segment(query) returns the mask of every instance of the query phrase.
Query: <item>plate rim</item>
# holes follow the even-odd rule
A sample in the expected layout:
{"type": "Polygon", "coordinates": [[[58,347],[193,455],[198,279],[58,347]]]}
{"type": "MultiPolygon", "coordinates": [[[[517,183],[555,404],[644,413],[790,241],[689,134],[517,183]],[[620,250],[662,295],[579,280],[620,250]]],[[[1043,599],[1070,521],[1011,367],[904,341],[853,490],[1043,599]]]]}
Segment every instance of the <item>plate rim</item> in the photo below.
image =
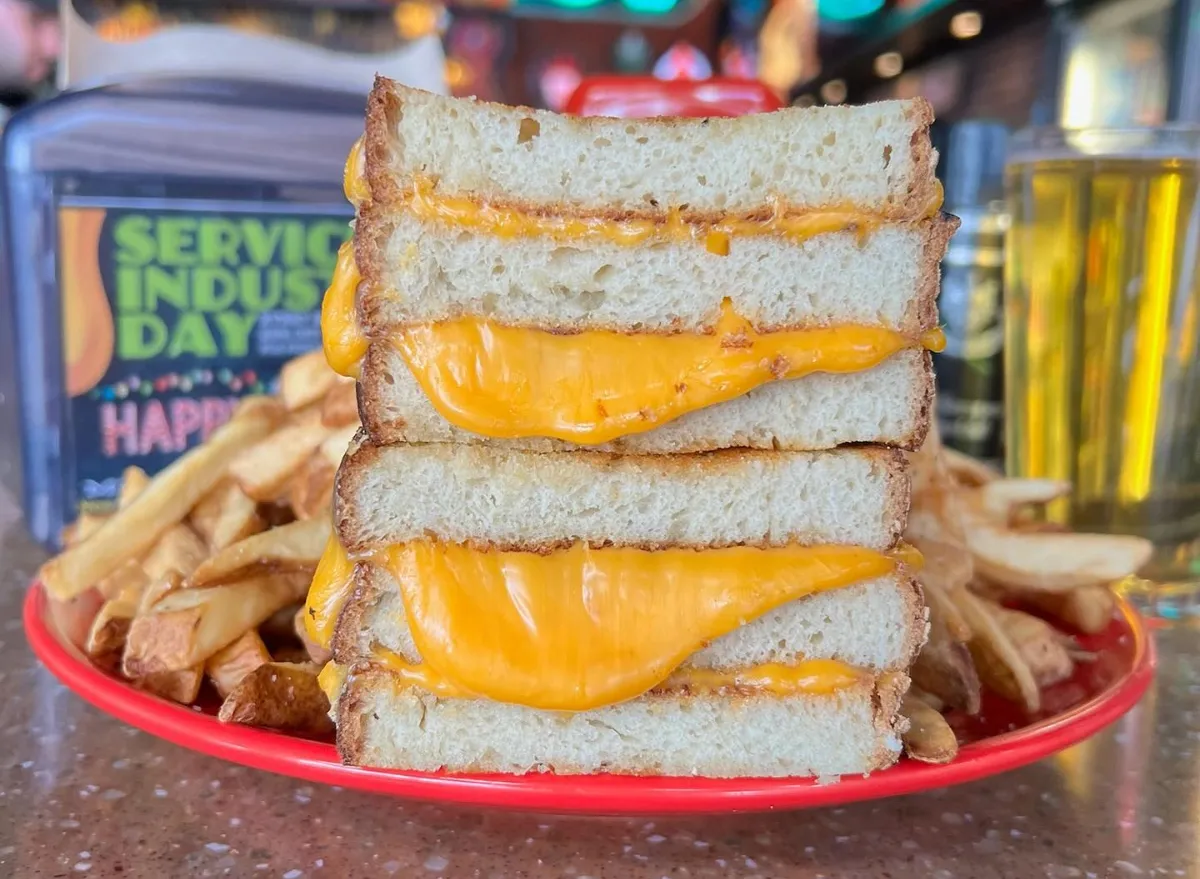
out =
{"type": "Polygon", "coordinates": [[[838,783],[822,784],[811,778],[758,778],[728,779],[652,776],[463,775],[354,767],[342,764],[331,744],[255,728],[220,723],[215,716],[140,691],[97,668],[48,621],[49,599],[41,582],[33,582],[22,604],[26,638],[37,659],[68,689],[108,715],[177,746],[248,767],[308,781],[386,795],[445,804],[550,813],[636,816],[729,813],[811,808],[895,796],[965,783],[998,774],[1052,755],[1091,736],[1117,720],[1140,702],[1154,676],[1157,660],[1154,641],[1138,612],[1121,596],[1117,606],[1134,641],[1131,664],[1114,683],[1073,708],[1022,728],[963,746],[955,760],[942,766],[906,760],[867,776],[843,777],[838,783]]]}

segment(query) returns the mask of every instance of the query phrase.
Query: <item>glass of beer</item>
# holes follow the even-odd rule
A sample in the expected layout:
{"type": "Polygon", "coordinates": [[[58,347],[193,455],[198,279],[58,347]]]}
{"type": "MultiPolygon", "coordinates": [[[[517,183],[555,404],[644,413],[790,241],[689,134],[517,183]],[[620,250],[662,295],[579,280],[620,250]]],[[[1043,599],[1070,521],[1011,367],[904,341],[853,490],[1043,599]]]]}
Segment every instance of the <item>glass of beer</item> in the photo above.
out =
{"type": "Polygon", "coordinates": [[[1200,127],[1183,125],[1149,129],[1107,130],[1032,129],[1015,135],[1005,171],[1010,217],[1005,270],[1005,436],[1008,474],[1070,480],[1073,495],[1049,507],[1048,517],[1078,530],[1141,535],[1156,544],[1155,557],[1143,576],[1158,583],[1155,590],[1192,590],[1200,581],[1200,243],[1200,127]]]}

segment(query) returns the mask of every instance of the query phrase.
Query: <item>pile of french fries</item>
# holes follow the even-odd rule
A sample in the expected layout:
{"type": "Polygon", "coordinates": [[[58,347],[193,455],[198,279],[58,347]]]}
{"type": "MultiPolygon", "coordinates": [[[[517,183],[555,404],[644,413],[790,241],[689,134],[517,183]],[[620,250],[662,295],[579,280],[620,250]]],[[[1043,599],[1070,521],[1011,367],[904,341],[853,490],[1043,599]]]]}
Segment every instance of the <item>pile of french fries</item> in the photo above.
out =
{"type": "MultiPolygon", "coordinates": [[[[317,735],[330,734],[329,705],[316,680],[329,655],[306,638],[302,616],[306,591],[331,531],[330,507],[336,469],[359,425],[354,383],[331,372],[319,350],[285,365],[278,398],[246,398],[225,427],[152,479],[137,467],[127,470],[114,514],[81,516],[64,534],[65,551],[45,564],[40,573],[59,627],[98,664],[148,691],[183,704],[194,704],[207,680],[221,700],[220,720],[317,735]]],[[[913,461],[913,501],[906,536],[926,560],[918,575],[929,607],[929,637],[911,672],[914,684],[902,707],[910,727],[903,740],[909,757],[926,762],[945,763],[957,756],[958,742],[944,715],[951,710],[977,715],[984,687],[1035,714],[1041,706],[1041,690],[1072,676],[1076,663],[1089,660],[1070,633],[1097,633],[1110,625],[1116,602],[1111,586],[1144,566],[1153,548],[1140,538],[1070,533],[1041,521],[1037,508],[1067,495],[1071,486],[1050,480],[1007,479],[982,464],[942,446],[935,430],[913,461]]]]}
{"type": "Polygon", "coordinates": [[[1072,676],[1077,663],[1095,659],[1080,649],[1073,635],[1101,633],[1111,622],[1117,604],[1112,588],[1149,561],[1153,545],[1138,537],[1071,533],[1042,519],[1039,508],[1068,495],[1070,484],[1051,480],[1006,478],[981,463],[942,446],[934,429],[924,447],[913,456],[913,497],[906,539],[921,551],[925,563],[918,574],[929,609],[929,637],[912,670],[913,687],[903,705],[911,726],[904,738],[906,753],[914,759],[935,763],[950,762],[958,752],[957,738],[943,715],[952,710],[978,715],[984,687],[1035,714],[1041,709],[1041,691],[1072,676]]]}
{"type": "Polygon", "coordinates": [[[312,576],[331,531],[330,505],[336,468],[359,425],[354,383],[332,372],[319,351],[291,360],[281,371],[279,397],[246,397],[228,424],[152,479],[137,467],[126,470],[115,513],[82,516],[62,535],[65,551],[45,564],[40,573],[59,627],[98,665],[155,694],[183,704],[196,703],[207,680],[221,700],[220,720],[318,735],[331,733],[328,702],[317,684],[317,674],[328,656],[304,637],[302,607],[312,576]]]}

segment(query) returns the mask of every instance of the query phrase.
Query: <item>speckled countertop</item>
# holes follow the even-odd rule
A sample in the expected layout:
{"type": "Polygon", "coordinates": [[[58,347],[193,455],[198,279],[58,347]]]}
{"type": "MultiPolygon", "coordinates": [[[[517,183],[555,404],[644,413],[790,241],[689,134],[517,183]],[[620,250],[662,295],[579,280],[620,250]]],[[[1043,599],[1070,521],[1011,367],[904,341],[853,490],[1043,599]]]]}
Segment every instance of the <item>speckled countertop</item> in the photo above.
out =
{"type": "Polygon", "coordinates": [[[12,408],[0,394],[0,877],[331,877],[725,877],[857,877],[945,879],[1051,877],[1200,876],[1200,628],[1172,625],[1159,630],[1160,675],[1139,707],[1107,732],[1057,757],[991,780],[885,801],[797,813],[662,820],[575,819],[436,808],[313,785],[224,763],[157,740],[93,709],[56,682],[31,656],[21,631],[20,604],[28,580],[45,555],[27,537],[12,493],[18,467],[11,430],[12,408]]]}

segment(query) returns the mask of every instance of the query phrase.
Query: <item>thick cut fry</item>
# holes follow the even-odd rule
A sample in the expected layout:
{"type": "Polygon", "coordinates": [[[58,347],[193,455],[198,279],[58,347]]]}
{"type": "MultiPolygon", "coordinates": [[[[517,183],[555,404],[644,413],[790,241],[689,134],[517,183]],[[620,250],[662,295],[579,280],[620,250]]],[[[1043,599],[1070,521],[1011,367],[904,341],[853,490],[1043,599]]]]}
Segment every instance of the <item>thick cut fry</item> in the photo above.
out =
{"type": "Polygon", "coordinates": [[[247,495],[258,501],[272,501],[282,493],[291,477],[311,454],[329,436],[329,430],[318,424],[300,424],[283,428],[260,442],[237,457],[230,465],[230,472],[247,495]]]}
{"type": "Polygon", "coordinates": [[[1070,493],[1071,486],[1069,482],[1045,479],[1027,479],[1003,478],[983,484],[978,491],[983,510],[1001,525],[1009,524],[1017,520],[1024,507],[1047,504],[1070,493]]]}
{"type": "Polygon", "coordinates": [[[291,482],[288,495],[290,504],[297,519],[310,519],[319,515],[327,515],[332,502],[332,497],[337,468],[332,464],[318,451],[309,457],[291,482]]]}
{"type": "Polygon", "coordinates": [[[89,513],[81,513],[73,524],[65,529],[70,535],[64,534],[63,545],[68,546],[83,542],[96,532],[107,520],[111,514],[89,513]]]}
{"type": "Polygon", "coordinates": [[[1028,713],[1037,713],[1041,704],[1039,687],[1028,664],[1001,624],[998,617],[999,606],[991,604],[968,592],[964,592],[961,597],[960,607],[974,634],[969,647],[981,680],[990,689],[1010,700],[1023,705],[1028,713]]]}
{"type": "Polygon", "coordinates": [[[280,372],[280,395],[285,406],[291,411],[295,411],[322,399],[337,382],[339,377],[328,364],[322,350],[318,349],[294,358],[283,365],[280,372]]]}
{"type": "Polygon", "coordinates": [[[208,554],[206,546],[199,536],[188,526],[181,523],[169,528],[146,556],[143,564],[146,574],[153,580],[161,579],[169,571],[177,571],[186,579],[204,560],[208,554]]]}
{"type": "Polygon", "coordinates": [[[205,664],[205,671],[221,697],[225,698],[245,676],[261,666],[271,661],[271,656],[258,633],[250,629],[229,645],[211,656],[205,664]]]}
{"type": "Polygon", "coordinates": [[[1045,621],[1024,612],[999,607],[993,611],[1004,630],[1025,661],[1039,687],[1048,687],[1070,677],[1074,670],[1074,664],[1068,648],[1069,637],[1061,634],[1045,621]]]}
{"type": "Polygon", "coordinates": [[[964,632],[952,632],[949,625],[952,619],[969,637],[970,631],[955,603],[937,589],[926,589],[926,595],[930,600],[930,621],[929,634],[910,673],[914,683],[922,689],[936,696],[949,706],[961,709],[970,714],[976,714],[980,711],[981,686],[970,652],[959,636],[964,632]]]}
{"type": "Polygon", "coordinates": [[[1054,593],[1023,591],[1010,593],[1080,632],[1087,634],[1096,634],[1105,630],[1112,621],[1116,607],[1116,597],[1107,586],[1093,585],[1080,587],[1064,593],[1054,593]]]}
{"type": "Polygon", "coordinates": [[[901,737],[908,757],[922,762],[940,764],[951,762],[958,754],[958,742],[953,731],[940,713],[910,693],[904,697],[901,713],[909,722],[909,728],[901,737]]]}
{"type": "Polygon", "coordinates": [[[107,667],[115,667],[118,663],[132,619],[137,613],[142,595],[150,580],[141,565],[136,560],[129,560],[105,581],[113,593],[101,607],[92,623],[85,648],[86,653],[95,661],[107,667]]]}
{"type": "Polygon", "coordinates": [[[1066,592],[1082,586],[1104,585],[1133,574],[1149,560],[1154,546],[1148,541],[1134,536],[1089,534],[1012,532],[979,522],[972,522],[966,531],[968,544],[973,557],[976,574],[1002,587],[1023,590],[1040,590],[1050,592],[1066,592]]]}
{"type": "Polygon", "coordinates": [[[121,484],[118,496],[118,508],[126,508],[149,486],[151,479],[147,473],[139,466],[129,466],[123,471],[121,484]]]}
{"type": "Polygon", "coordinates": [[[310,660],[321,668],[332,659],[332,652],[319,644],[310,637],[305,622],[306,609],[303,603],[295,614],[293,620],[294,633],[303,646],[310,660]]]}
{"type": "Polygon", "coordinates": [[[990,466],[984,463],[953,449],[944,448],[941,453],[941,457],[949,474],[958,485],[973,487],[984,485],[994,480],[1002,478],[1002,474],[990,466]]]}
{"type": "Polygon", "coordinates": [[[334,430],[321,445],[320,452],[335,468],[339,466],[349,446],[357,434],[359,429],[358,425],[352,425],[334,430]]]}
{"type": "Polygon", "coordinates": [[[329,716],[330,705],[317,680],[318,667],[313,664],[273,662],[259,667],[244,677],[224,701],[219,712],[219,720],[228,723],[239,723],[268,728],[318,735],[331,733],[333,726],[329,716]]]}
{"type": "Polygon", "coordinates": [[[135,681],[135,685],[168,700],[187,705],[195,702],[198,696],[203,677],[203,667],[198,665],[192,668],[176,671],[156,673],[135,681]]]}
{"type": "Polygon", "coordinates": [[[266,524],[259,515],[257,502],[247,496],[234,479],[226,479],[201,500],[192,511],[189,520],[190,524],[205,541],[211,551],[215,552],[264,529],[266,524]]]}
{"type": "Polygon", "coordinates": [[[51,595],[63,601],[77,595],[111,573],[126,560],[140,557],[152,547],[166,531],[183,519],[199,499],[209,492],[224,474],[230,458],[239,450],[267,435],[275,421],[259,408],[251,408],[213,433],[208,442],[189,451],[157,476],[130,505],[111,516],[88,541],[73,546],[44,565],[38,575],[51,595]]]}
{"type": "Polygon", "coordinates": [[[322,403],[321,420],[324,425],[331,428],[357,427],[360,423],[357,399],[356,383],[352,380],[339,378],[339,381],[328,391],[322,403]]]}
{"type": "Polygon", "coordinates": [[[951,640],[960,643],[967,643],[971,636],[971,630],[954,599],[959,589],[949,590],[933,581],[928,582],[921,580],[927,604],[930,610],[931,623],[935,622],[943,627],[951,640]]]}
{"type": "Polygon", "coordinates": [[[170,570],[162,578],[150,581],[143,591],[138,606],[137,615],[148,614],[157,602],[166,596],[184,587],[184,581],[182,576],[178,571],[170,570]]]}
{"type": "Polygon", "coordinates": [[[207,587],[229,582],[251,574],[267,571],[314,573],[332,529],[331,516],[299,521],[253,535],[229,547],[202,563],[192,575],[190,585],[194,587],[207,587]]]}
{"type": "Polygon", "coordinates": [[[288,604],[302,600],[310,580],[306,575],[286,574],[270,574],[227,585],[200,589],[183,589],[170,593],[156,602],[151,613],[135,618],[128,634],[122,672],[128,677],[142,677],[162,671],[177,671],[203,663],[220,650],[288,604]]]}

